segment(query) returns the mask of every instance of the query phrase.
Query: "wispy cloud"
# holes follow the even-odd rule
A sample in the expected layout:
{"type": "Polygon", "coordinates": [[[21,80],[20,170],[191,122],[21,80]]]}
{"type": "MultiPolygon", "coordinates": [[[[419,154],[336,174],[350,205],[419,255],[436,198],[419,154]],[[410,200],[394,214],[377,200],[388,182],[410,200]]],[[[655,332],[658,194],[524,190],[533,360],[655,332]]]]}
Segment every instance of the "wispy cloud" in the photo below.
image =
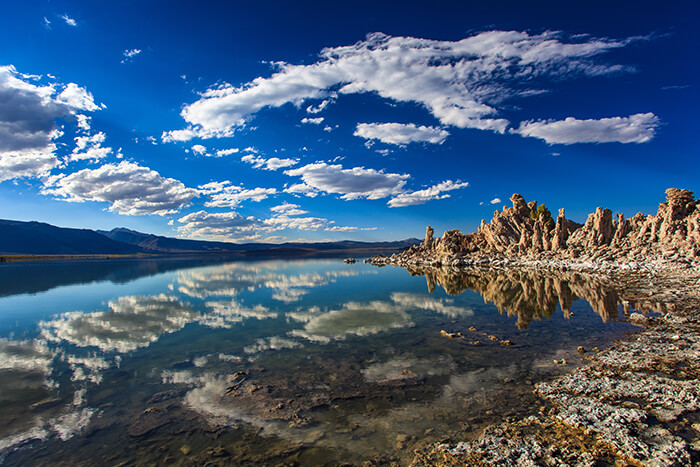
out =
{"type": "Polygon", "coordinates": [[[61,14],[60,18],[63,19],[66,24],[70,26],[75,27],[77,26],[77,24],[76,20],[70,17],[66,14],[62,15],[61,14]]]}
{"type": "Polygon", "coordinates": [[[242,161],[251,164],[255,169],[260,168],[266,170],[275,171],[281,168],[290,167],[296,165],[299,161],[298,159],[280,158],[274,157],[270,158],[266,158],[252,154],[247,154],[241,158],[242,161]]]}
{"type": "Polygon", "coordinates": [[[404,207],[414,205],[424,204],[432,200],[448,198],[451,196],[446,192],[467,187],[469,182],[464,182],[448,180],[426,189],[398,194],[390,199],[388,203],[388,207],[404,207]]]}
{"type": "Polygon", "coordinates": [[[383,98],[395,102],[415,102],[426,108],[442,125],[504,132],[510,122],[498,116],[501,103],[507,98],[537,94],[543,90],[532,87],[534,78],[564,79],[582,75],[593,76],[628,71],[629,67],[596,63],[594,59],[597,55],[625,46],[636,39],[616,40],[586,36],[567,37],[554,31],[536,34],[514,31],[487,31],[456,41],[440,41],[407,37],[393,37],[378,33],[370,34],[367,39],[352,45],[322,49],[318,61],[309,65],[275,64],[277,71],[269,77],[260,77],[239,87],[223,83],[205,91],[197,101],[184,107],[181,114],[189,126],[179,137],[194,135],[205,138],[230,135],[238,128],[243,127],[260,109],[280,107],[288,103],[300,105],[307,101],[322,99],[322,105],[306,107],[309,112],[320,111],[324,101],[337,94],[374,93],[383,98]]]}
{"type": "Polygon", "coordinates": [[[128,49],[123,51],[123,58],[120,63],[124,63],[133,61],[133,58],[140,54],[143,50],[134,48],[135,49],[128,49]]]}

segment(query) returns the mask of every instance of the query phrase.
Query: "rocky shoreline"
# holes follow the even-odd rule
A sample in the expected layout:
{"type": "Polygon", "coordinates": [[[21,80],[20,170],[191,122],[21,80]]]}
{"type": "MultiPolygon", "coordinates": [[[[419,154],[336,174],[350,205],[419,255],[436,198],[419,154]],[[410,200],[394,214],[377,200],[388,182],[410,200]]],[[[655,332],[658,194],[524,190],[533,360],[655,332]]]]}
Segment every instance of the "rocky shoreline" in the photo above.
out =
{"type": "Polygon", "coordinates": [[[586,364],[559,378],[537,383],[534,392],[543,401],[540,410],[523,419],[486,428],[477,439],[470,441],[448,440],[416,450],[412,466],[455,465],[576,465],[583,466],[606,465],[696,465],[700,459],[700,271],[667,270],[660,273],[627,274],[614,280],[622,303],[634,303],[635,309],[651,313],[631,313],[630,320],[644,326],[643,330],[605,350],[585,353],[586,364]]]}
{"type": "Polygon", "coordinates": [[[691,191],[670,188],[656,215],[638,214],[628,221],[620,214],[614,221],[610,210],[598,208],[582,226],[566,219],[561,209],[555,223],[546,209],[515,194],[511,199],[514,207],[495,212],[490,224],[483,221],[477,232],[465,235],[455,230],[446,232],[441,239],[433,239],[433,229],[428,226],[424,243],[389,257],[376,256],[369,260],[372,264],[402,266],[415,275],[425,275],[429,285],[447,276],[467,276],[472,269],[526,274],[533,270],[564,274],[574,272],[592,275],[614,287],[618,294],[614,301],[645,313],[632,313],[629,319],[645,329],[605,350],[585,353],[586,364],[566,375],[536,384],[534,393],[543,401],[539,410],[528,417],[485,428],[478,438],[470,441],[448,440],[417,449],[411,466],[456,465],[583,465],[696,465],[700,459],[700,211],[691,191]]]}

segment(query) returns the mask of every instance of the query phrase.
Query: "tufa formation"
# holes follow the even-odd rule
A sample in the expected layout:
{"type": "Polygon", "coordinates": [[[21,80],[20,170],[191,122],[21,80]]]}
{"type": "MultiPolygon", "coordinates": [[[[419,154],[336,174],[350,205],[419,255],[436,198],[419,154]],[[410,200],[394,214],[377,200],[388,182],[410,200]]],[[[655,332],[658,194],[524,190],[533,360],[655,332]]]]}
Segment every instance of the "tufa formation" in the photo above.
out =
{"type": "Polygon", "coordinates": [[[427,226],[425,242],[388,258],[373,258],[373,262],[379,264],[449,265],[530,263],[548,261],[554,266],[590,264],[636,268],[645,265],[688,267],[700,266],[700,200],[696,201],[692,191],[670,187],[666,192],[666,202],[661,203],[656,215],[637,214],[628,220],[621,213],[614,217],[610,210],[598,207],[582,225],[565,218],[564,209],[560,209],[555,221],[547,208],[534,201],[528,202],[518,193],[511,197],[512,207],[497,211],[488,224],[483,219],[477,231],[466,235],[456,230],[447,231],[441,238],[433,238],[433,229],[427,226]]]}

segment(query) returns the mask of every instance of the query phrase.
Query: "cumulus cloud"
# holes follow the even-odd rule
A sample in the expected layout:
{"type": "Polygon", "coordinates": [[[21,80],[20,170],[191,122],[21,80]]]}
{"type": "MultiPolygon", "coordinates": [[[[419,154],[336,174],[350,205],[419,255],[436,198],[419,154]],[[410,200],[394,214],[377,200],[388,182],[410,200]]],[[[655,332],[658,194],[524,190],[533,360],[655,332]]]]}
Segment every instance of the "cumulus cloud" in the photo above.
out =
{"type": "Polygon", "coordinates": [[[617,117],[581,120],[571,117],[558,121],[551,120],[522,122],[519,128],[511,131],[524,136],[542,139],[549,144],[602,143],[616,142],[623,143],[642,143],[650,141],[654,136],[660,122],[659,118],[652,113],[641,113],[625,117],[617,117]]]}
{"type": "Polygon", "coordinates": [[[315,189],[309,186],[304,183],[294,184],[285,187],[283,191],[290,194],[297,195],[304,195],[308,197],[313,198],[318,195],[318,191],[315,189]]]}
{"type": "Polygon", "coordinates": [[[175,130],[164,132],[162,133],[161,138],[162,142],[166,143],[171,142],[183,142],[188,141],[196,137],[198,134],[197,132],[191,129],[185,129],[181,130],[175,130]]]}
{"type": "Polygon", "coordinates": [[[208,193],[211,199],[204,204],[208,207],[236,207],[242,202],[247,200],[259,202],[278,192],[275,188],[266,188],[258,187],[251,189],[246,189],[240,186],[224,184],[219,187],[219,192],[213,191],[214,184],[207,184],[208,193]]]}
{"type": "Polygon", "coordinates": [[[217,150],[215,154],[216,154],[216,157],[224,157],[233,154],[238,153],[240,150],[237,148],[228,148],[230,149],[217,150]]]}
{"type": "Polygon", "coordinates": [[[390,199],[388,203],[389,207],[403,207],[413,205],[423,204],[431,200],[449,198],[449,194],[445,192],[468,187],[468,182],[453,182],[451,179],[443,182],[426,189],[412,192],[401,193],[390,199]]]}
{"type": "Polygon", "coordinates": [[[496,197],[497,198],[492,199],[489,203],[493,205],[498,204],[502,202],[500,198],[496,197]]]}
{"type": "Polygon", "coordinates": [[[93,96],[90,92],[74,83],[68,83],[61,93],[56,98],[57,102],[62,103],[73,109],[89,111],[95,111],[101,108],[105,108],[105,106],[96,104],[93,96]]]}
{"type": "Polygon", "coordinates": [[[305,124],[314,124],[319,125],[324,121],[324,117],[320,117],[312,118],[304,117],[306,118],[302,118],[301,122],[305,124]]]}
{"type": "Polygon", "coordinates": [[[241,158],[242,161],[251,164],[255,168],[262,168],[260,169],[275,171],[281,168],[290,167],[296,165],[299,161],[298,159],[282,158],[273,157],[271,158],[266,158],[252,154],[247,154],[241,158]]]}
{"type": "Polygon", "coordinates": [[[70,156],[70,160],[98,160],[106,157],[112,153],[112,148],[103,146],[102,144],[105,140],[105,135],[103,132],[99,132],[90,136],[79,136],[75,138],[76,145],[70,156]]]}
{"type": "MultiPolygon", "coordinates": [[[[598,75],[629,70],[625,66],[596,63],[594,59],[597,55],[629,44],[633,39],[622,40],[598,39],[587,36],[565,37],[562,33],[550,32],[532,35],[526,32],[510,31],[487,31],[456,41],[441,41],[407,37],[393,37],[378,33],[369,34],[365,40],[352,45],[322,49],[318,62],[306,65],[276,63],[276,72],[269,77],[259,77],[239,87],[223,84],[206,90],[197,101],[184,107],[181,114],[188,125],[187,130],[201,137],[223,136],[241,128],[261,109],[279,107],[287,104],[302,105],[305,101],[331,98],[336,94],[375,93],[385,99],[395,102],[420,104],[444,125],[504,132],[508,125],[506,120],[498,117],[498,106],[505,98],[541,92],[532,88],[533,78],[566,78],[577,75],[598,75]]],[[[312,114],[314,107],[307,107],[312,114]]]]}
{"type": "Polygon", "coordinates": [[[191,147],[192,152],[198,155],[202,155],[206,156],[207,154],[207,148],[204,146],[200,144],[196,144],[191,147]]]}
{"type": "Polygon", "coordinates": [[[367,169],[363,167],[356,167],[349,169],[343,169],[342,165],[332,165],[322,162],[317,162],[298,168],[285,171],[287,175],[301,177],[304,186],[300,187],[297,185],[287,188],[286,192],[308,192],[319,191],[341,195],[342,199],[350,200],[359,198],[378,199],[401,193],[409,176],[405,174],[387,173],[373,169],[367,169]]]}
{"type": "Polygon", "coordinates": [[[183,235],[189,237],[228,240],[235,238],[255,238],[252,232],[260,223],[253,217],[244,217],[237,213],[232,211],[221,213],[211,213],[204,211],[199,211],[183,216],[176,221],[182,225],[177,228],[178,232],[183,235]]]}
{"type": "Polygon", "coordinates": [[[405,145],[414,142],[426,142],[434,144],[442,144],[449,134],[446,130],[430,126],[417,126],[413,124],[387,123],[359,123],[356,128],[354,135],[369,140],[378,140],[386,144],[401,145],[405,145]]]}
{"type": "Polygon", "coordinates": [[[307,211],[301,210],[299,205],[286,202],[281,205],[275,206],[270,208],[270,211],[277,214],[283,214],[287,216],[291,216],[302,215],[307,213],[307,211]]]}
{"type": "Polygon", "coordinates": [[[84,169],[68,175],[64,174],[50,177],[41,193],[55,196],[59,199],[72,202],[97,201],[111,203],[109,210],[122,214],[135,215],[155,214],[166,215],[177,212],[199,194],[197,190],[188,188],[178,180],[163,177],[156,171],[132,162],[124,161],[118,164],[106,164],[96,169],[84,169]]]}
{"type": "Polygon", "coordinates": [[[100,108],[88,91],[73,83],[64,86],[57,83],[42,85],[31,82],[42,78],[20,74],[13,66],[0,66],[0,145],[0,182],[16,178],[45,176],[52,169],[61,164],[55,154],[57,147],[54,141],[63,134],[56,125],[57,119],[77,119],[78,126],[82,129],[89,129],[89,117],[79,112],[96,110],[100,108]]]}
{"type": "Polygon", "coordinates": [[[314,231],[318,230],[350,232],[358,230],[358,227],[342,226],[335,226],[334,222],[324,218],[314,217],[293,217],[289,214],[281,214],[261,221],[268,231],[274,231],[292,229],[304,231],[314,231]]]}

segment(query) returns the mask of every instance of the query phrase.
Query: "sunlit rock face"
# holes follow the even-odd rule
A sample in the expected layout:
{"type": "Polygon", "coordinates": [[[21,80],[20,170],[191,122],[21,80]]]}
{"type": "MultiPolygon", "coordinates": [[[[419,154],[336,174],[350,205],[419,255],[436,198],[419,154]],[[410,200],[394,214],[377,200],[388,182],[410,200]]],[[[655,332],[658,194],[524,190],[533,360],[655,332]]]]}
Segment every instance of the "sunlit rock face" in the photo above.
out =
{"type": "Polygon", "coordinates": [[[484,256],[507,258],[513,260],[531,259],[592,261],[609,262],[700,261],[700,211],[692,191],[672,188],[666,189],[666,202],[661,203],[655,216],[639,213],[627,220],[621,213],[614,217],[612,211],[599,207],[587,219],[584,225],[566,219],[564,210],[560,209],[555,221],[544,205],[538,206],[536,201],[526,202],[521,195],[515,194],[511,197],[512,207],[503,207],[502,211],[496,210],[490,222],[483,221],[476,232],[465,235],[456,230],[449,230],[440,238],[434,239],[430,227],[424,243],[393,257],[391,262],[428,263],[450,264],[463,258],[484,256]]]}
{"type": "Polygon", "coordinates": [[[105,352],[112,352],[126,353],[149,345],[158,340],[161,335],[176,332],[199,317],[199,313],[192,310],[190,306],[165,293],[154,296],[127,296],[108,303],[108,310],[90,313],[74,312],[67,313],[54,320],[40,323],[43,337],[52,342],[67,342],[82,347],[95,347],[105,352]]]}
{"type": "Polygon", "coordinates": [[[533,319],[548,319],[553,315],[558,304],[565,316],[569,316],[572,304],[576,299],[585,299],[605,323],[618,317],[618,304],[622,303],[616,291],[602,279],[576,273],[545,274],[530,270],[483,271],[470,273],[448,268],[430,268],[408,267],[412,275],[425,275],[430,293],[439,285],[450,295],[458,295],[467,290],[477,291],[488,302],[494,303],[502,314],[517,316],[517,326],[521,329],[527,328],[533,319]]]}

